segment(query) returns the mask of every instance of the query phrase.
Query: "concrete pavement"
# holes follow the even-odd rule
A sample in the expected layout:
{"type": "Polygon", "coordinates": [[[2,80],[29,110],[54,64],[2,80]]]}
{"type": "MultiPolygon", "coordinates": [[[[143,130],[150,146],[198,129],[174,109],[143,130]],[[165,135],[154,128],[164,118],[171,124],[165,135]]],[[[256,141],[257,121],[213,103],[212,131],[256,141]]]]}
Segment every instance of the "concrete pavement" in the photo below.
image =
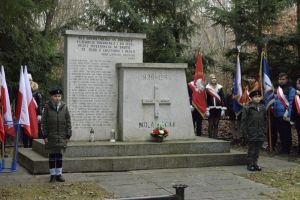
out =
{"type": "MultiPolygon", "coordinates": [[[[68,182],[81,181],[93,181],[110,192],[114,193],[116,197],[130,197],[137,196],[160,195],[168,195],[172,194],[176,191],[171,185],[178,184],[187,184],[188,186],[185,191],[185,200],[214,200],[218,199],[227,200],[254,199],[270,199],[262,194],[279,191],[266,185],[260,184],[242,177],[238,174],[248,173],[245,166],[222,166],[220,167],[189,168],[175,169],[141,170],[122,172],[85,173],[69,173],[63,174],[68,182]]],[[[0,186],[21,184],[40,183],[48,183],[49,175],[31,175],[23,168],[18,165],[18,171],[14,173],[4,173],[0,174],[0,186]]],[[[267,157],[261,157],[259,161],[265,171],[274,170],[281,170],[295,168],[299,168],[300,165],[294,163],[267,157]]]]}

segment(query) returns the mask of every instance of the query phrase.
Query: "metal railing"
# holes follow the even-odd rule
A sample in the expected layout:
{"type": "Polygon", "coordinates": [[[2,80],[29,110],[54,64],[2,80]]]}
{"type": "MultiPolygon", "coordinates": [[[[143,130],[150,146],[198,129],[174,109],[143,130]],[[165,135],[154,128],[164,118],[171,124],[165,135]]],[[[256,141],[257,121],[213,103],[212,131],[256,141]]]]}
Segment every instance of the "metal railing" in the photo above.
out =
{"type": "MultiPolygon", "coordinates": [[[[19,145],[19,135],[21,127],[21,124],[17,123],[13,121],[7,121],[6,123],[14,124],[14,126],[16,133],[15,138],[14,149],[13,153],[12,162],[10,167],[6,167],[6,162],[4,154],[4,144],[2,144],[1,148],[1,152],[0,169],[0,173],[5,173],[16,172],[17,168],[18,149],[19,145]]],[[[5,123],[4,125],[6,125],[5,123]]]]}

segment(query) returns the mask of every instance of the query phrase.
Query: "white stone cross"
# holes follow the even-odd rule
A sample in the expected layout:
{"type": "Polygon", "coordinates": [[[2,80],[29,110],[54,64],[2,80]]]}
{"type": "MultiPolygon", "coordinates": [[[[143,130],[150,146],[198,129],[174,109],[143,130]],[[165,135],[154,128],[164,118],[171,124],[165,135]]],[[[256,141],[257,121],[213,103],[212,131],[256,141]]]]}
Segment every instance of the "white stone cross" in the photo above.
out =
{"type": "Polygon", "coordinates": [[[160,104],[165,105],[169,105],[171,104],[170,99],[160,99],[159,94],[159,89],[158,85],[155,84],[154,87],[154,99],[142,99],[142,103],[143,105],[147,105],[154,104],[154,117],[157,118],[159,117],[159,106],[160,104]]]}

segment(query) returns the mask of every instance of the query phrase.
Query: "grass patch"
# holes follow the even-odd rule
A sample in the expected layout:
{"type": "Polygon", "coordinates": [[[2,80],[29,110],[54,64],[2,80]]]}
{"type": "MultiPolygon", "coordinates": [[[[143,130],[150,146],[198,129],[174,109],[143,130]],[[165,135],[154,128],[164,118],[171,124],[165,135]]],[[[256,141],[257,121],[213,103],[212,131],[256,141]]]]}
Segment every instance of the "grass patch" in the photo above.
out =
{"type": "Polygon", "coordinates": [[[40,184],[24,185],[12,186],[0,187],[0,199],[3,200],[83,200],[81,199],[90,200],[102,200],[113,197],[113,195],[105,190],[96,183],[94,182],[77,182],[75,183],[70,183],[40,184]]]}
{"type": "Polygon", "coordinates": [[[279,200],[283,199],[288,200],[296,200],[300,199],[300,169],[290,169],[292,170],[276,171],[268,171],[264,172],[264,171],[260,172],[243,174],[240,176],[247,178],[256,182],[262,183],[273,187],[281,189],[282,191],[277,193],[265,194],[266,195],[275,200],[279,200]]]}

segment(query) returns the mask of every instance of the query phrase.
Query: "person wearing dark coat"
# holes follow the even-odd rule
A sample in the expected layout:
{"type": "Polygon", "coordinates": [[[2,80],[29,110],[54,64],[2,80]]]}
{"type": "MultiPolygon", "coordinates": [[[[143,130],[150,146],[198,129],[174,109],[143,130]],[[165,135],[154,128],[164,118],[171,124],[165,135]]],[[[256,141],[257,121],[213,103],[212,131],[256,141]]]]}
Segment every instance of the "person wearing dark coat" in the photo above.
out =
{"type": "Polygon", "coordinates": [[[32,81],[30,81],[30,83],[32,91],[32,95],[37,105],[36,114],[37,114],[38,124],[39,131],[38,138],[42,138],[40,123],[41,123],[42,111],[42,96],[40,92],[38,90],[39,86],[36,82],[32,81]]]}
{"type": "Polygon", "coordinates": [[[233,140],[233,144],[240,144],[241,141],[240,140],[241,137],[240,132],[240,122],[241,116],[240,112],[237,116],[233,108],[233,104],[235,100],[234,97],[233,93],[233,89],[232,88],[231,93],[228,93],[225,98],[225,104],[227,108],[227,109],[225,113],[228,118],[229,122],[229,126],[232,133],[233,140]]]}
{"type": "MultiPolygon", "coordinates": [[[[286,73],[280,73],[278,76],[278,81],[279,85],[276,92],[275,96],[275,100],[273,108],[274,108],[274,112],[273,129],[272,134],[279,134],[281,145],[281,149],[279,153],[284,154],[290,154],[292,145],[292,140],[291,127],[290,120],[293,102],[296,90],[292,87],[290,86],[288,76],[286,73]]],[[[274,149],[276,143],[274,140],[274,143],[273,147],[274,149]]]]}
{"type": "Polygon", "coordinates": [[[248,142],[247,170],[252,171],[260,171],[261,167],[257,163],[259,156],[259,151],[263,144],[265,139],[267,119],[266,115],[266,111],[265,107],[261,102],[262,99],[260,91],[254,91],[249,94],[251,100],[250,104],[244,106],[242,112],[241,125],[241,129],[242,135],[248,142]]]}
{"type": "Polygon", "coordinates": [[[42,119],[42,131],[45,144],[45,148],[48,152],[49,156],[50,182],[56,181],[60,182],[64,182],[66,180],[62,176],[63,153],[67,145],[67,143],[72,135],[71,120],[68,108],[66,104],[62,100],[62,89],[56,88],[50,91],[51,98],[45,105],[43,110],[42,119]]]}
{"type": "Polygon", "coordinates": [[[188,89],[190,105],[192,114],[193,125],[195,134],[197,136],[201,136],[202,134],[202,121],[203,119],[201,115],[197,109],[196,110],[192,103],[192,98],[193,90],[188,84],[188,89]]]}
{"type": "Polygon", "coordinates": [[[296,92],[293,103],[292,107],[291,120],[291,125],[295,125],[296,131],[297,129],[298,141],[298,155],[300,155],[300,78],[298,78],[296,82],[296,92]]]}

